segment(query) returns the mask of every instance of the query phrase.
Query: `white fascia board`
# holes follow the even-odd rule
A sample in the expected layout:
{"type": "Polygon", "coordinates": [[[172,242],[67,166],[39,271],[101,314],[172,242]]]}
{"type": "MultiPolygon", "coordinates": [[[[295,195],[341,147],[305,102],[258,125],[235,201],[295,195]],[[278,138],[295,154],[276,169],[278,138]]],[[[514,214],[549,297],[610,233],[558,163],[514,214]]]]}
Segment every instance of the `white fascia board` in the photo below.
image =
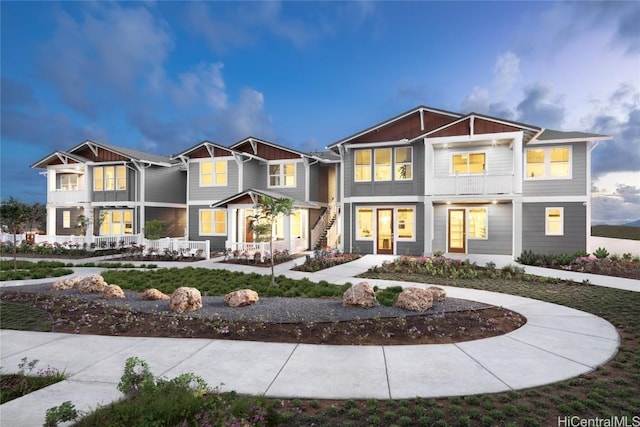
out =
{"type": "Polygon", "coordinates": [[[188,206],[207,206],[207,207],[211,205],[219,202],[221,200],[204,199],[202,200],[188,200],[186,204],[188,206]]]}
{"type": "Polygon", "coordinates": [[[387,203],[423,203],[424,199],[424,196],[413,195],[411,196],[356,196],[352,197],[344,198],[343,203],[378,203],[382,204],[387,203]]]}
{"type": "Polygon", "coordinates": [[[491,133],[459,136],[437,137],[433,138],[426,136],[425,139],[425,143],[434,145],[441,144],[472,142],[503,139],[514,139],[521,136],[524,133],[521,131],[517,131],[515,132],[491,133]]]}
{"type": "Polygon", "coordinates": [[[525,196],[521,199],[523,203],[564,203],[562,202],[571,203],[582,203],[589,202],[589,195],[583,195],[581,196],[533,196],[529,197],[525,196]]]}
{"type": "Polygon", "coordinates": [[[604,136],[602,137],[575,138],[570,138],[547,140],[533,140],[527,143],[526,146],[537,145],[542,145],[564,143],[587,142],[595,142],[611,140],[614,138],[611,136],[604,136]]]}
{"type": "Polygon", "coordinates": [[[367,148],[380,147],[400,145],[409,145],[410,141],[406,138],[398,140],[392,141],[385,141],[365,143],[353,143],[343,144],[347,148],[367,148]]]}

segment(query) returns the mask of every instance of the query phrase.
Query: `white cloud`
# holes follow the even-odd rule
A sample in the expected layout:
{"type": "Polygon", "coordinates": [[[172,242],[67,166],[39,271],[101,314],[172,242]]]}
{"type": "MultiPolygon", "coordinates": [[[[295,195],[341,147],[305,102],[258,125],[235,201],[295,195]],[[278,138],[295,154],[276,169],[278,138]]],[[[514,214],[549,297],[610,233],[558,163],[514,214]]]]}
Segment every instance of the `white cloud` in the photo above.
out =
{"type": "Polygon", "coordinates": [[[497,99],[504,99],[514,87],[520,76],[520,58],[512,52],[507,52],[498,56],[494,69],[494,86],[497,99]]]}
{"type": "Polygon", "coordinates": [[[547,128],[562,129],[565,110],[563,104],[563,97],[555,94],[550,86],[540,83],[534,83],[527,86],[524,91],[524,99],[518,104],[517,109],[519,116],[518,120],[538,126],[547,128]]]}
{"type": "Polygon", "coordinates": [[[214,64],[200,64],[195,71],[184,72],[178,75],[179,82],[171,87],[170,92],[172,100],[180,107],[184,107],[192,105],[206,104],[213,110],[227,108],[227,95],[225,89],[225,82],[222,74],[223,64],[219,62],[214,64]]]}

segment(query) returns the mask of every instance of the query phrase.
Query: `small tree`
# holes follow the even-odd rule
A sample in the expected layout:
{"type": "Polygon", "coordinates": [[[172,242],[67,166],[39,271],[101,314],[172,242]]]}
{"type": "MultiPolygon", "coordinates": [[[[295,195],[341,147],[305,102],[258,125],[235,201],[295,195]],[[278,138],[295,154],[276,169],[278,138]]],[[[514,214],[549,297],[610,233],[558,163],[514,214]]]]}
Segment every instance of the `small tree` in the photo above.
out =
{"type": "Polygon", "coordinates": [[[161,238],[166,236],[166,226],[165,222],[155,219],[157,220],[150,220],[145,222],[144,233],[146,238],[150,240],[157,240],[161,238]]]}
{"type": "Polygon", "coordinates": [[[6,228],[14,237],[13,253],[14,267],[14,271],[17,270],[17,239],[16,235],[22,232],[23,229],[30,219],[30,212],[31,208],[27,205],[11,197],[0,204],[0,219],[2,226],[6,228]]]}
{"type": "Polygon", "coordinates": [[[273,242],[273,229],[278,216],[283,215],[290,215],[294,202],[292,199],[282,198],[273,198],[265,195],[261,195],[258,203],[254,206],[257,212],[255,216],[256,222],[257,223],[261,222],[261,220],[265,221],[268,225],[269,244],[271,257],[271,286],[275,285],[274,263],[273,242]]]}

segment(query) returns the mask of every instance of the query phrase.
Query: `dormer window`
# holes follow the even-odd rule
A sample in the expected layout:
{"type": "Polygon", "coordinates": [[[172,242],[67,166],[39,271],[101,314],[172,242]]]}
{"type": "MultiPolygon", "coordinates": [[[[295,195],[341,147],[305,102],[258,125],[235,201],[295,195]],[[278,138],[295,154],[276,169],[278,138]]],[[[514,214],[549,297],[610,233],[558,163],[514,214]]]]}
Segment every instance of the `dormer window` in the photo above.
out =
{"type": "Polygon", "coordinates": [[[269,187],[296,187],[296,163],[280,163],[278,164],[268,164],[268,177],[269,187]]]}

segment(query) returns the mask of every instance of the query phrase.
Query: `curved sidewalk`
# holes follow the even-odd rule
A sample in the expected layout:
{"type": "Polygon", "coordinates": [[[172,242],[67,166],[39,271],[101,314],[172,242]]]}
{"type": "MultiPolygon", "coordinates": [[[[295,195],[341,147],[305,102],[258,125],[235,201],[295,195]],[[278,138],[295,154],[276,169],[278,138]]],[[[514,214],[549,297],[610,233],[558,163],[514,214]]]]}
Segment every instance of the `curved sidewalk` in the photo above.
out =
{"type": "MultiPolygon", "coordinates": [[[[533,387],[560,381],[588,372],[609,361],[617,352],[620,341],[617,331],[610,323],[594,315],[555,304],[499,293],[445,286],[448,296],[479,301],[507,308],[525,316],[528,322],[516,331],[497,337],[454,344],[390,346],[338,346],[248,342],[223,340],[115,337],[26,332],[0,330],[1,364],[4,372],[16,371],[21,358],[39,359],[38,368],[50,366],[67,371],[68,380],[0,406],[0,419],[10,425],[21,426],[41,425],[46,409],[70,399],[79,409],[89,410],[122,397],[116,388],[127,358],[133,356],[146,360],[155,376],[173,377],[186,372],[192,372],[204,378],[211,387],[223,383],[222,390],[271,397],[333,399],[395,399],[420,397],[436,397],[496,392],[533,387]]],[[[348,268],[355,269],[376,259],[367,259],[348,268]]],[[[345,268],[333,270],[331,274],[346,273],[345,268]]],[[[342,280],[358,281],[351,274],[342,280]]]]}

